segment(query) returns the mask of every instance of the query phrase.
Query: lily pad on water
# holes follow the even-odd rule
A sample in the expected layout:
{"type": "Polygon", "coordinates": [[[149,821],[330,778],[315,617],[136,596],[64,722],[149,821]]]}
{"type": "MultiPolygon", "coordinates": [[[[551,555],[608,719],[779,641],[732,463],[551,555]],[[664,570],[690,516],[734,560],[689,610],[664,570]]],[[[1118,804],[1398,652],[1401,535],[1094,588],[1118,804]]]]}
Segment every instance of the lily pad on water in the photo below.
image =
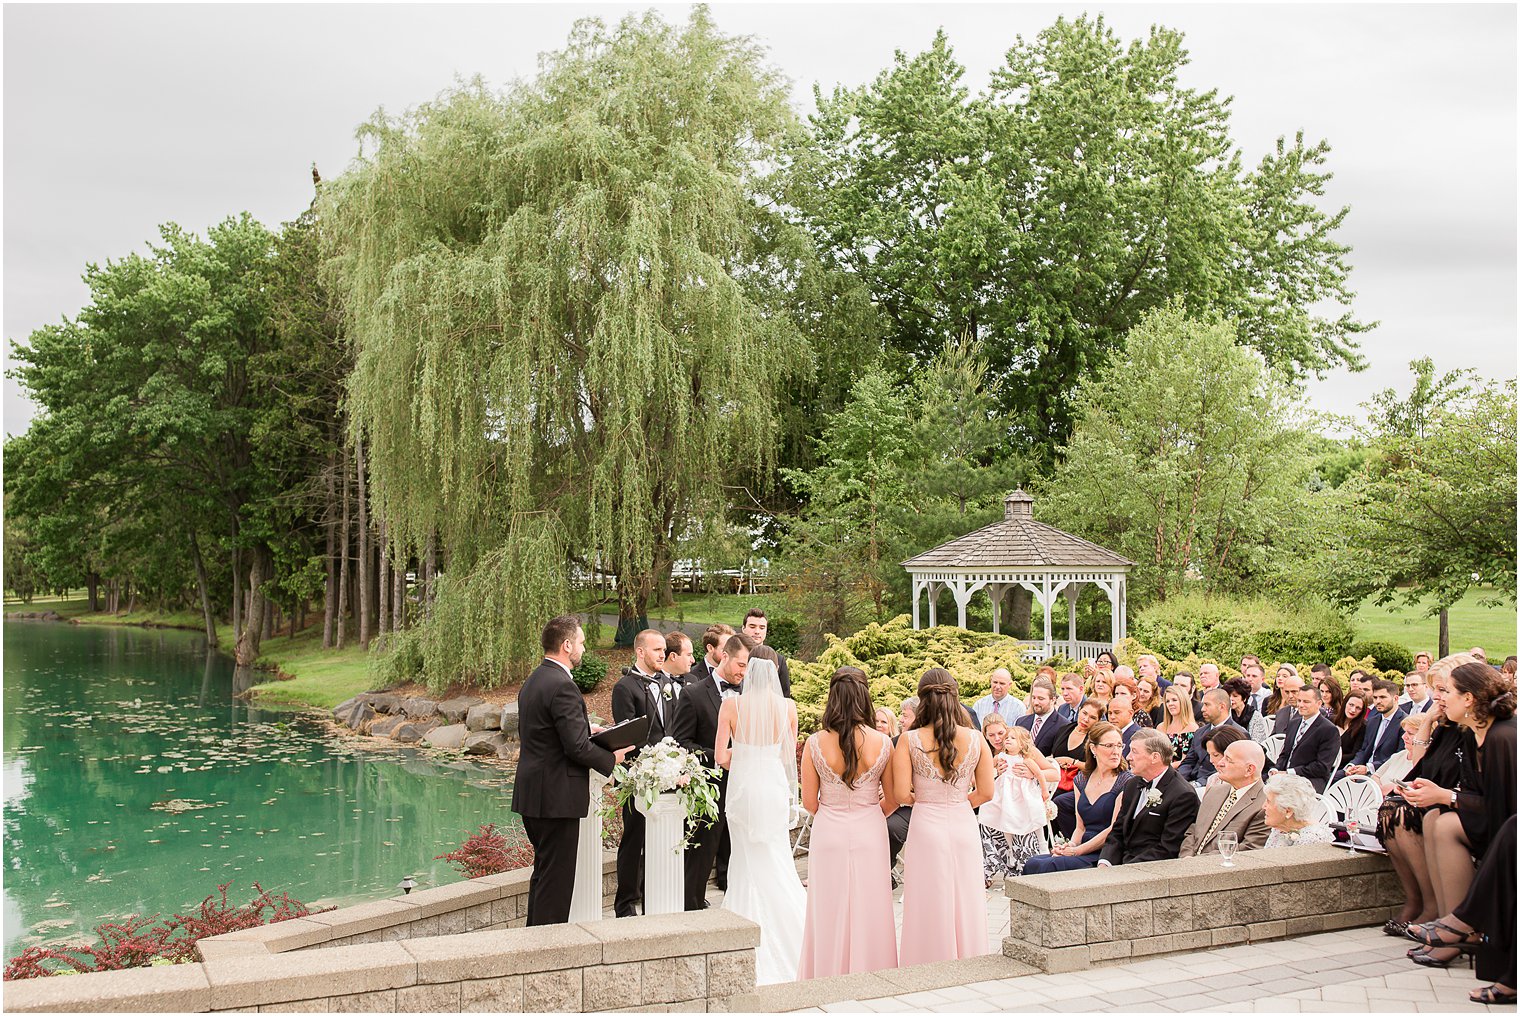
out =
{"type": "Polygon", "coordinates": [[[224,806],[227,802],[223,801],[213,802],[208,802],[191,799],[171,799],[152,803],[149,807],[154,810],[164,811],[172,814],[176,814],[224,806]]]}

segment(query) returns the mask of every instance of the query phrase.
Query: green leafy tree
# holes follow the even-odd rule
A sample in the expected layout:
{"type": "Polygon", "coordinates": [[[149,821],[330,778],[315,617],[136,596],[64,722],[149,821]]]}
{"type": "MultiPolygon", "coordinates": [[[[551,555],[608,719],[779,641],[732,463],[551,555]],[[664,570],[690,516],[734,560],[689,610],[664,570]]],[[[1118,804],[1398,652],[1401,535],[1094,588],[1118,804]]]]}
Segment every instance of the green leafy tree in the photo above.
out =
{"type": "Polygon", "coordinates": [[[1482,382],[1469,372],[1454,372],[1437,379],[1429,358],[1410,363],[1415,382],[1407,398],[1387,389],[1368,402],[1373,453],[1362,469],[1343,483],[1333,504],[1331,548],[1322,567],[1337,599],[1350,608],[1371,597],[1380,605],[1397,599],[1412,605],[1429,598],[1429,614],[1439,616],[1439,654],[1449,653],[1447,609],[1473,587],[1483,589],[1488,605],[1516,602],[1516,381],[1482,382]]]}
{"type": "Polygon", "coordinates": [[[1266,582],[1286,557],[1296,560],[1304,513],[1313,509],[1306,489],[1312,466],[1306,451],[1307,433],[1293,417],[1292,389],[1251,350],[1237,344],[1234,325],[1194,319],[1177,303],[1149,313],[1126,337],[1124,350],[1077,387],[1074,401],[1081,408],[1070,442],[1061,449],[1059,465],[1049,480],[1037,483],[1036,512],[1043,520],[1124,554],[1138,564],[1131,578],[1131,599],[1138,605],[1165,598],[1196,583],[1206,592],[1238,590],[1266,582]]]}
{"type": "Polygon", "coordinates": [[[777,435],[779,396],[809,354],[782,291],[807,251],[806,239],[758,199],[760,175],[794,121],[783,85],[750,42],[722,36],[700,7],[679,30],[652,14],[628,18],[612,31],[593,19],[577,23],[567,48],[544,59],[539,76],[498,96],[477,83],[459,87],[401,118],[379,115],[363,129],[364,155],[355,170],[331,184],[321,216],[356,363],[347,395],[354,425],[370,452],[373,509],[400,543],[415,550],[439,541],[446,571],[428,629],[399,660],[420,662],[429,680],[498,680],[534,659],[541,622],[565,604],[572,568],[601,568],[617,575],[622,618],[636,621],[687,530],[717,527],[727,503],[724,487],[767,476],[777,435]]]}
{"type": "Polygon", "coordinates": [[[943,32],[923,54],[903,55],[866,87],[817,93],[810,141],[794,153],[787,198],[830,265],[859,279],[890,323],[890,342],[920,362],[965,333],[983,340],[1011,438],[1047,465],[1081,410],[1072,383],[1103,363],[1147,312],[1177,297],[1191,314],[1217,313],[1234,326],[1238,341],[1259,351],[1272,365],[1296,376],[1362,364],[1355,337],[1372,326],[1325,307],[1350,307],[1348,248],[1334,238],[1349,210],[1321,211],[1329,145],[1284,139],[1249,171],[1229,135],[1228,98],[1181,86],[1178,75],[1188,59],[1181,34],[1161,27],[1127,46],[1098,18],[1060,19],[1032,40],[1017,39],[984,95],[971,95],[943,32]]]}

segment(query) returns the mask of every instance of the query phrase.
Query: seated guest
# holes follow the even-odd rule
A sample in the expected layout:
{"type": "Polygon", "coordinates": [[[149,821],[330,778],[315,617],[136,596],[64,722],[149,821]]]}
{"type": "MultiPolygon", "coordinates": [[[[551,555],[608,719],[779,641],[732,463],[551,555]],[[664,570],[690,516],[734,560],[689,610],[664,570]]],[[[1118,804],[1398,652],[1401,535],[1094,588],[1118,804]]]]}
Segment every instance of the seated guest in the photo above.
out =
{"type": "Polygon", "coordinates": [[[1138,683],[1131,668],[1127,666],[1120,666],[1115,672],[1113,680],[1113,693],[1115,697],[1126,695],[1130,696],[1134,722],[1142,728],[1151,726],[1151,721],[1149,715],[1140,710],[1136,702],[1139,696],[1138,683]]]}
{"type": "Polygon", "coordinates": [[[1370,697],[1358,692],[1351,692],[1346,695],[1342,702],[1341,711],[1335,724],[1340,732],[1342,758],[1352,758],[1360,751],[1365,733],[1367,703],[1370,697]]]}
{"type": "Polygon", "coordinates": [[[1084,691],[1084,682],[1081,676],[1074,673],[1061,674],[1060,685],[1061,702],[1057,707],[1057,713],[1062,723],[1070,723],[1076,721],[1077,711],[1085,700],[1084,691]]]}
{"type": "Polygon", "coordinates": [[[877,730],[893,739],[894,744],[900,733],[896,714],[888,707],[884,706],[874,709],[874,725],[877,730]]]}
{"type": "Polygon", "coordinates": [[[1480,1004],[1515,1005],[1517,996],[1516,933],[1516,818],[1512,814],[1500,828],[1484,857],[1465,899],[1451,914],[1429,924],[1418,938],[1430,948],[1447,948],[1476,954],[1476,974],[1479,979],[1495,982],[1468,994],[1470,1001],[1480,1004]]]}
{"type": "MultiPolygon", "coordinates": [[[[1473,859],[1482,857],[1496,833],[1516,811],[1516,744],[1515,697],[1500,672],[1482,662],[1466,663],[1442,674],[1440,660],[1431,671],[1448,719],[1470,730],[1476,743],[1475,758],[1464,759],[1460,789],[1437,786],[1424,776],[1412,780],[1402,795],[1415,805],[1448,804],[1455,810],[1426,820],[1424,828],[1425,847],[1441,911],[1448,912],[1467,895],[1475,874],[1473,859]]],[[[1410,958],[1425,966],[1445,966],[1458,957],[1456,950],[1442,946],[1410,958]]],[[[1428,928],[1411,924],[1405,934],[1419,942],[1428,928]]]]}
{"type": "Polygon", "coordinates": [[[1264,810],[1266,824],[1271,830],[1263,849],[1269,849],[1314,843],[1333,843],[1333,835],[1328,826],[1314,821],[1317,794],[1310,781],[1300,776],[1280,772],[1273,774],[1266,784],[1264,810]]]}
{"type": "Polygon", "coordinates": [[[1132,695],[1122,686],[1117,686],[1115,695],[1108,703],[1106,719],[1120,729],[1127,750],[1135,734],[1143,729],[1134,716],[1132,695]]]}
{"type": "Polygon", "coordinates": [[[1211,767],[1214,771],[1202,785],[1206,787],[1219,783],[1218,767],[1224,754],[1230,746],[1238,741],[1251,741],[1240,728],[1235,726],[1221,726],[1210,733],[1204,743],[1211,767]]]}
{"type": "Polygon", "coordinates": [[[1089,733],[1092,727],[1101,720],[1102,707],[1095,699],[1087,698],[1081,705],[1075,722],[1065,725],[1057,733],[1053,750],[1054,759],[1062,774],[1054,797],[1057,813],[1052,822],[1057,832],[1068,838],[1073,837],[1075,826],[1075,772],[1090,761],[1089,746],[1089,733]]]}
{"type": "Polygon", "coordinates": [[[1137,677],[1136,700],[1137,719],[1139,714],[1144,713],[1151,722],[1145,725],[1153,728],[1159,725],[1164,718],[1162,691],[1154,678],[1147,676],[1137,677]]]}
{"type": "Polygon", "coordinates": [[[1380,679],[1373,681],[1373,711],[1361,749],[1343,768],[1344,775],[1365,775],[1385,762],[1401,747],[1402,731],[1401,722],[1406,714],[1397,701],[1398,688],[1391,681],[1380,679]]]}
{"type": "Polygon", "coordinates": [[[1265,844],[1269,834],[1263,809],[1265,795],[1260,775],[1266,758],[1261,746],[1242,735],[1226,748],[1217,764],[1219,779],[1205,793],[1200,803],[1197,818],[1185,835],[1179,856],[1188,857],[1217,852],[1219,834],[1228,831],[1235,832],[1239,850],[1259,849],[1265,844]]]}
{"type": "Polygon", "coordinates": [[[1045,805],[1049,789],[1059,777],[1059,770],[1035,748],[1028,730],[1017,726],[1010,728],[989,716],[989,731],[995,727],[1003,733],[995,742],[988,733],[988,742],[997,752],[994,757],[995,785],[993,800],[980,809],[978,818],[985,818],[991,825],[981,825],[985,887],[990,888],[993,877],[1001,871],[1006,877],[1021,874],[1028,859],[1044,849],[1045,805]],[[1034,829],[1027,828],[1028,822],[1038,822],[1034,829]]]}
{"type": "Polygon", "coordinates": [[[1399,700],[1400,705],[1404,706],[1408,714],[1412,715],[1428,712],[1434,704],[1429,692],[1426,674],[1418,671],[1412,671],[1405,676],[1403,688],[1399,700]]]}
{"type": "Polygon", "coordinates": [[[1230,711],[1231,696],[1223,687],[1217,687],[1204,692],[1202,699],[1204,722],[1194,734],[1189,753],[1177,770],[1182,777],[1197,786],[1204,786],[1215,773],[1215,767],[1209,757],[1206,743],[1211,734],[1222,727],[1227,727],[1241,731],[1241,736],[1246,736],[1246,731],[1235,722],[1230,711]]]}
{"type": "Polygon", "coordinates": [[[916,718],[919,706],[919,700],[915,695],[903,700],[900,706],[899,718],[901,731],[910,730],[916,723],[916,718]]]}
{"type": "Polygon", "coordinates": [[[1006,722],[1011,723],[1026,712],[1025,707],[1011,692],[1013,684],[1011,673],[1006,668],[996,668],[989,677],[990,693],[977,700],[972,707],[976,720],[976,726],[980,729],[985,723],[988,716],[996,714],[1001,716],[1006,722]]]}
{"type": "Polygon", "coordinates": [[[1232,719],[1254,740],[1261,744],[1268,736],[1268,729],[1264,720],[1260,715],[1253,700],[1250,685],[1242,678],[1233,678],[1221,685],[1227,692],[1229,696],[1232,719]]]}
{"type": "Polygon", "coordinates": [[[1051,854],[1035,855],[1025,863],[1024,874],[1028,875],[1096,866],[1114,820],[1118,798],[1132,776],[1127,770],[1122,736],[1112,724],[1101,721],[1093,724],[1087,735],[1088,760],[1077,779],[1075,792],[1075,829],[1070,842],[1056,846],[1051,854]]]}
{"type": "Polygon", "coordinates": [[[1155,729],[1167,736],[1173,747],[1173,766],[1179,769],[1191,750],[1192,742],[1199,726],[1193,717],[1192,704],[1185,685],[1178,681],[1165,691],[1162,696],[1164,713],[1156,724],[1155,729]]]}
{"type": "Polygon", "coordinates": [[[1315,681],[1313,685],[1321,694],[1323,708],[1327,710],[1332,719],[1339,723],[1345,694],[1338,681],[1332,676],[1326,674],[1315,681]]]}
{"type": "Polygon", "coordinates": [[[1171,745],[1165,736],[1153,730],[1142,730],[1132,738],[1128,754],[1131,770],[1137,777],[1121,793],[1110,832],[1100,856],[1099,867],[1177,857],[1186,832],[1196,818],[1200,801],[1194,789],[1171,768],[1171,745]]]}
{"type": "Polygon", "coordinates": [[[1434,717],[1429,712],[1415,715],[1406,715],[1400,722],[1402,748],[1375,770],[1371,775],[1378,785],[1381,794],[1385,797],[1396,789],[1396,783],[1405,779],[1420,756],[1414,754],[1415,741],[1423,741],[1428,744],[1429,730],[1434,725],[1434,717]]]}
{"type": "Polygon", "coordinates": [[[1338,732],[1333,723],[1322,715],[1320,695],[1312,689],[1303,688],[1296,695],[1299,721],[1288,729],[1285,742],[1277,759],[1268,761],[1270,769],[1304,777],[1311,782],[1316,793],[1322,793],[1330,778],[1339,747],[1338,732]]]}
{"type": "Polygon", "coordinates": [[[1272,734],[1285,733],[1296,715],[1296,695],[1298,690],[1304,686],[1304,682],[1291,664],[1281,664],[1278,669],[1278,674],[1273,691],[1263,714],[1270,725],[1272,734]]]}
{"type": "Polygon", "coordinates": [[[1113,676],[1111,672],[1105,672],[1100,670],[1093,676],[1089,696],[1093,700],[1106,710],[1108,704],[1112,697],[1113,685],[1113,676]]]}
{"type": "Polygon", "coordinates": [[[1053,755],[1060,724],[1055,712],[1056,696],[1055,686],[1051,678],[1042,674],[1032,681],[1028,699],[1028,711],[1013,722],[1017,726],[1029,731],[1036,747],[1042,754],[1053,755]]]}

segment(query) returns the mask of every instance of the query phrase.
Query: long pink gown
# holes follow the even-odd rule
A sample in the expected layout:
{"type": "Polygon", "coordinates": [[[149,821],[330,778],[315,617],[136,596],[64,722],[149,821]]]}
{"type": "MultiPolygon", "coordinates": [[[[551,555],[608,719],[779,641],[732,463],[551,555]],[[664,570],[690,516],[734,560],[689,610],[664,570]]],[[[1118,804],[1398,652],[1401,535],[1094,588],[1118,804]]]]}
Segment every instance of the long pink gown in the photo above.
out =
{"type": "Polygon", "coordinates": [[[941,776],[935,759],[924,752],[917,729],[906,732],[915,798],[909,833],[904,847],[903,918],[900,957],[903,966],[979,956],[987,953],[987,914],[979,826],[967,798],[982,745],[981,737],[973,737],[970,749],[948,781],[941,776]]]}
{"type": "Polygon", "coordinates": [[[806,915],[798,980],[896,967],[897,955],[887,828],[880,802],[881,774],[891,758],[891,739],[874,731],[884,742],[877,761],[856,779],[853,790],[827,766],[815,733],[806,744],[820,779],[819,806],[812,825],[806,915]]]}

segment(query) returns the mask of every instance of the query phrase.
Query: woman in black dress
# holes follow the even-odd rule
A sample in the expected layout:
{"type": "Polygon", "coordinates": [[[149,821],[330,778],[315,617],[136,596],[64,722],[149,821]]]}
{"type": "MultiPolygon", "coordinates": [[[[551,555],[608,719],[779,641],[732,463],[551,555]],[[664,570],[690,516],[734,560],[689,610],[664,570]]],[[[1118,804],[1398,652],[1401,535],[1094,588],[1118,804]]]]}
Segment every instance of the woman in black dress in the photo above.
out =
{"type": "MultiPolygon", "coordinates": [[[[1475,875],[1474,859],[1483,857],[1500,828],[1516,811],[1516,749],[1515,696],[1498,671],[1485,663],[1466,663],[1436,678],[1448,718],[1471,731],[1478,747],[1470,765],[1465,765],[1460,786],[1447,788],[1423,776],[1412,780],[1403,795],[1415,805],[1446,804],[1454,810],[1425,819],[1425,843],[1439,909],[1448,914],[1467,896],[1475,875]]],[[[1458,946],[1474,945],[1478,939],[1453,930],[1451,922],[1437,921],[1427,925],[1410,925],[1405,934],[1428,948],[1410,957],[1423,966],[1446,966],[1459,955],[1458,946]]],[[[1479,976],[1499,977],[1488,964],[1489,974],[1480,969],[1479,976]]]]}
{"type": "Polygon", "coordinates": [[[1337,725],[1341,731],[1342,760],[1350,760],[1360,751],[1365,733],[1367,703],[1361,694],[1349,693],[1343,701],[1340,714],[1336,718],[1337,725]]]}

